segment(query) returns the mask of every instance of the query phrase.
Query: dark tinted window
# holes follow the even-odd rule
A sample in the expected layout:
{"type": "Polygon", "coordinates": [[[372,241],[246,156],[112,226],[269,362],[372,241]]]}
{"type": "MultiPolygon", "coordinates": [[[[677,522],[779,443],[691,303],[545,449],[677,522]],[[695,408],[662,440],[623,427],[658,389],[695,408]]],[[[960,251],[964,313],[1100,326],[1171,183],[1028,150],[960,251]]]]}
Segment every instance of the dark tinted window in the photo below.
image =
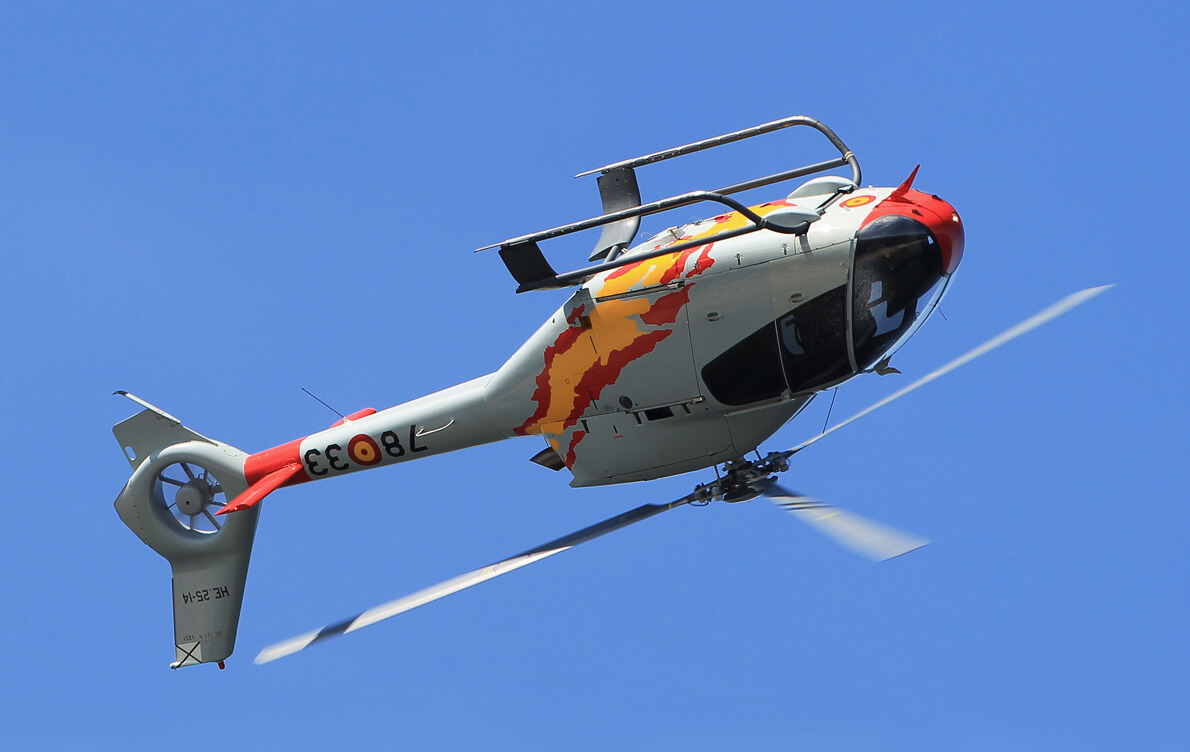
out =
{"type": "Polygon", "coordinates": [[[722,404],[733,406],[743,405],[777,397],[782,393],[785,387],[774,324],[770,322],[721,354],[702,369],[703,380],[712,396],[722,404]]]}
{"type": "Polygon", "coordinates": [[[794,393],[818,387],[852,373],[846,347],[846,286],[840,286],[806,302],[777,321],[780,351],[789,388],[794,393]]]}
{"type": "Polygon", "coordinates": [[[939,245],[924,225],[908,217],[891,215],[875,220],[858,233],[853,281],[852,322],[856,360],[861,368],[866,368],[877,362],[880,358],[914,322],[919,312],[919,302],[942,277],[942,260],[939,245]]]}

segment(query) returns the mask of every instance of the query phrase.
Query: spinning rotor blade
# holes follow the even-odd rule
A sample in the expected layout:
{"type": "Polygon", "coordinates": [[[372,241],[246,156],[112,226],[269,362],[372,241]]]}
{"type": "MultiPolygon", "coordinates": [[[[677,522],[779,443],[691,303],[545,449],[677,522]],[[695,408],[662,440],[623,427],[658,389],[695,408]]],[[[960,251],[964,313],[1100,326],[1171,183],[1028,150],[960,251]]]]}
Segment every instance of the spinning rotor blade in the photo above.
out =
{"type": "Polygon", "coordinates": [[[763,494],[776,504],[847,549],[875,561],[882,561],[900,556],[927,545],[929,540],[907,533],[789,490],[776,483],[771,483],[763,494]]]}
{"type": "Polygon", "coordinates": [[[837,430],[855,421],[1006,343],[1046,323],[1111,288],[1113,284],[1086,289],[1072,294],[975,348],[862,411],[793,448],[792,452],[800,451],[837,430]]]}
{"type": "Polygon", "coordinates": [[[668,503],[644,505],[576,532],[511,557],[373,608],[346,620],[264,648],[253,661],[257,664],[264,664],[300,651],[314,644],[336,636],[349,633],[392,617],[567,550],[582,543],[693,501],[695,496],[688,496],[668,503]]]}

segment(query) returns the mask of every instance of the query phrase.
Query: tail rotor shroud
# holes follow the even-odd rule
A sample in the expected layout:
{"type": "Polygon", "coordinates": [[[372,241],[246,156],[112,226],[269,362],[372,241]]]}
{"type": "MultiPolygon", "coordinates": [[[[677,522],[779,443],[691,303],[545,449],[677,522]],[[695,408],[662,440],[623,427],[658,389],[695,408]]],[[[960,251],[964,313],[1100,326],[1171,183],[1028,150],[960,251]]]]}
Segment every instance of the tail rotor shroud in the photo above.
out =
{"type": "Polygon", "coordinates": [[[246,453],[191,431],[172,416],[128,394],[124,394],[146,408],[112,429],[134,472],[114,504],[121,519],[143,542],[171,563],[176,659],[170,664],[173,669],[203,663],[222,663],[234,650],[248,567],[259,514],[259,505],[230,516],[218,517],[215,512],[248,487],[243,471],[246,453]]]}

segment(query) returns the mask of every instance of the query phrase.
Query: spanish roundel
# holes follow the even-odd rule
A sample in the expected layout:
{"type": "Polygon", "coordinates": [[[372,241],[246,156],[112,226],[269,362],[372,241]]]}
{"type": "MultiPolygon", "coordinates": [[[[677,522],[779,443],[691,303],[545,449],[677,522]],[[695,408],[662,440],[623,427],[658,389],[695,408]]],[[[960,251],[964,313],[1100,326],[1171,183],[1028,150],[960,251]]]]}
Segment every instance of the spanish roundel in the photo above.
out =
{"type": "Polygon", "coordinates": [[[848,208],[853,208],[865,205],[875,200],[875,197],[870,195],[860,195],[845,200],[841,202],[841,206],[848,208]]]}
{"type": "Polygon", "coordinates": [[[372,466],[380,463],[382,458],[379,446],[369,435],[361,434],[352,438],[348,444],[348,453],[353,462],[365,466],[372,466]]]}

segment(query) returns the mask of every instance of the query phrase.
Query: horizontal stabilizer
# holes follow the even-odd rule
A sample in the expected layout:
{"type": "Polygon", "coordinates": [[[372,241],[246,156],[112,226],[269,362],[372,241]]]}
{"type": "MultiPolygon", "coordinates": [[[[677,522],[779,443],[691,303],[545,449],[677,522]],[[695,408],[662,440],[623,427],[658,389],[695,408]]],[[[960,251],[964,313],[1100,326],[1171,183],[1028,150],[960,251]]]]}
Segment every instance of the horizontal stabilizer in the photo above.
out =
{"type": "Polygon", "coordinates": [[[237,512],[252,507],[303,469],[302,464],[292,463],[270,473],[266,475],[232,500],[232,501],[214,514],[221,515],[231,512],[237,512]]]}

